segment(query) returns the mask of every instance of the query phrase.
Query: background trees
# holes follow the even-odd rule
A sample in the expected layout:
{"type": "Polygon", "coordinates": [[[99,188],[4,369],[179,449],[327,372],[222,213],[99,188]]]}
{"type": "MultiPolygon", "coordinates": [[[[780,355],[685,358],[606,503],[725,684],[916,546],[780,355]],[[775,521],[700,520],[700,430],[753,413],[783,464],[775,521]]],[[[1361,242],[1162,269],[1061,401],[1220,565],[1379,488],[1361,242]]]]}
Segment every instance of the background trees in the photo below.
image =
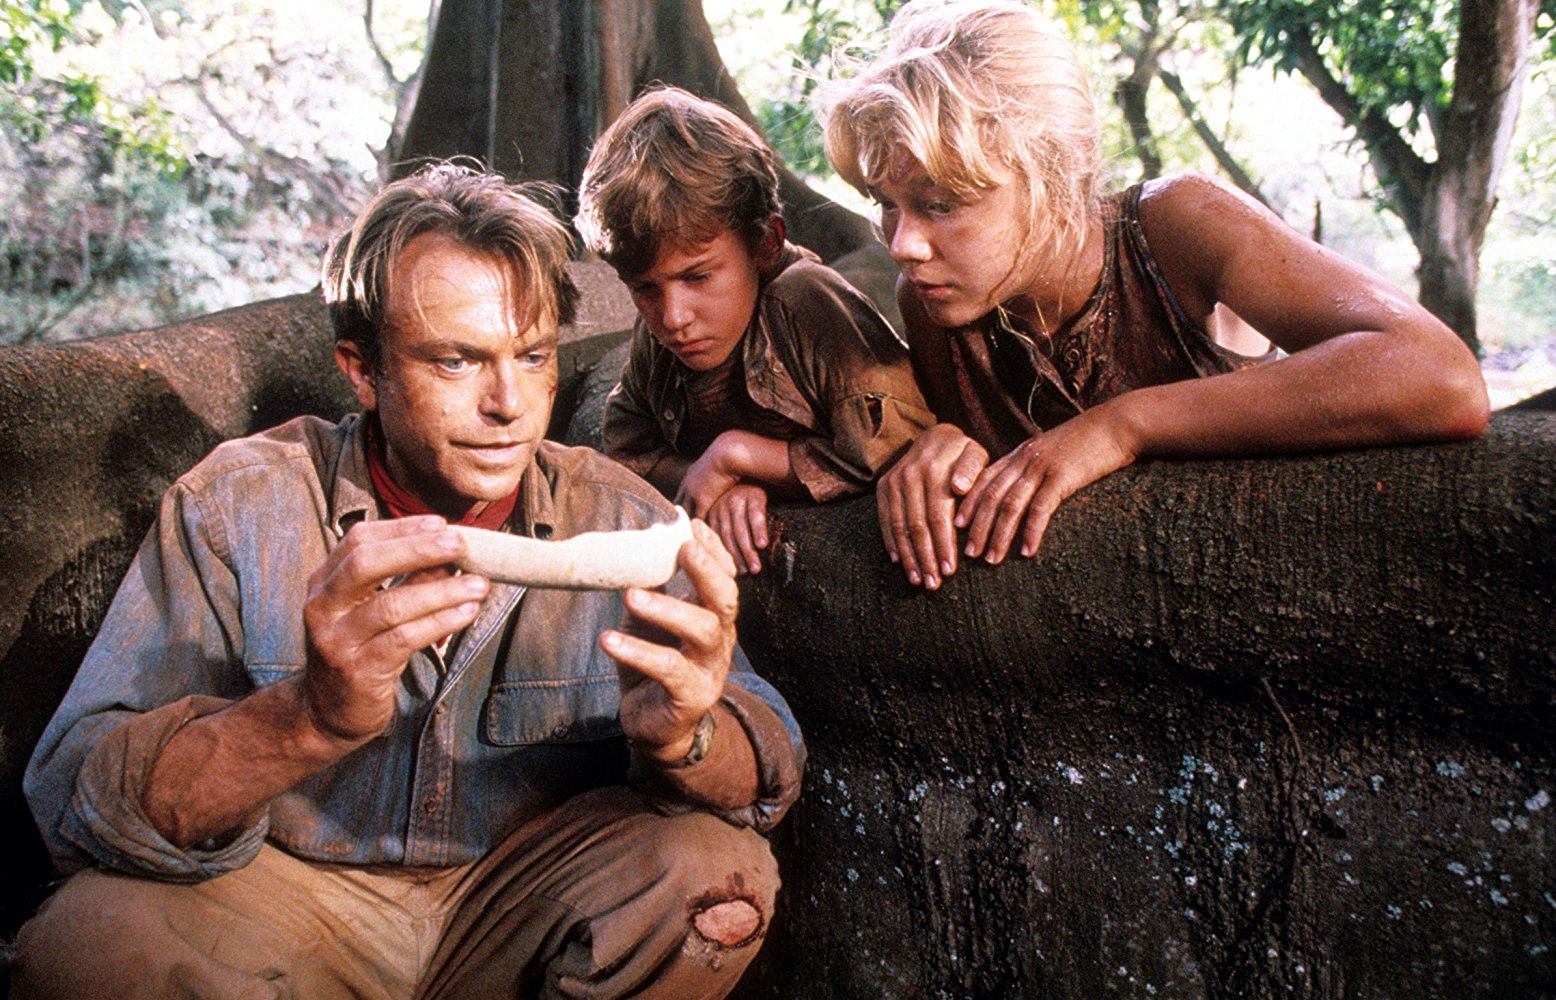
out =
{"type": "MultiPolygon", "coordinates": [[[[762,124],[791,167],[784,186],[795,234],[833,260],[872,241],[857,201],[826,178],[805,97],[837,46],[872,47],[899,0],[471,0],[442,6],[422,0],[183,0],[76,0],[0,0],[0,119],[7,123],[0,147],[0,338],[52,338],[133,327],[311,286],[318,245],[363,193],[411,155],[469,153],[515,174],[573,183],[593,136],[641,85],[663,79],[718,98],[762,124]]],[[[1046,0],[1091,55],[1120,182],[1189,167],[1220,172],[1270,204],[1293,224],[1408,286],[1419,269],[1421,297],[1497,365],[1547,365],[1556,382],[1551,315],[1556,314],[1556,126],[1551,89],[1554,0],[1046,0]]]]}

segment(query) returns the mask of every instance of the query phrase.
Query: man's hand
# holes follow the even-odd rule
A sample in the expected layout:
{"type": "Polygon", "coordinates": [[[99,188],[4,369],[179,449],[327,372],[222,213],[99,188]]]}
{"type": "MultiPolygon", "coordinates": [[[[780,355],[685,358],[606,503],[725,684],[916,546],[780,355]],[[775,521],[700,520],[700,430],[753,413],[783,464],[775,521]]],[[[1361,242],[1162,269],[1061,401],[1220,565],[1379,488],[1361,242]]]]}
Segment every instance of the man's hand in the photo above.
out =
{"type": "Polygon", "coordinates": [[[759,573],[761,569],[760,553],[769,543],[766,518],[768,495],[763,487],[749,483],[739,483],[728,490],[711,506],[706,515],[707,522],[721,538],[725,547],[736,562],[737,573],[759,573]]]}
{"type": "Polygon", "coordinates": [[[304,614],[309,656],[303,680],[304,700],[312,725],[329,738],[348,743],[362,743],[383,731],[393,716],[399,677],[413,654],[474,622],[490,581],[475,575],[455,576],[441,569],[462,554],[463,540],[436,516],[359,523],[311,576],[304,614]],[[385,587],[388,580],[410,577],[396,586],[385,587]]]}
{"type": "Polygon", "coordinates": [[[1003,561],[1020,529],[1020,555],[1030,557],[1037,551],[1051,516],[1061,502],[1083,487],[1135,461],[1134,446],[1126,442],[1120,426],[1109,417],[1110,411],[1105,405],[1083,413],[1027,441],[985,469],[960,504],[955,521],[957,528],[967,528],[966,556],[982,556],[992,565],[1003,561]]]}
{"type": "Polygon", "coordinates": [[[910,583],[936,590],[943,578],[955,573],[957,561],[956,527],[953,522],[958,498],[968,493],[988,462],[987,451],[952,424],[938,424],[918,437],[905,455],[879,480],[876,490],[878,518],[883,542],[892,561],[901,563],[910,583]]]}
{"type": "Polygon", "coordinates": [[[661,764],[679,761],[691,750],[697,724],[721,698],[735,643],[738,594],[733,560],[713,530],[701,521],[693,521],[694,537],[679,551],[678,562],[698,592],[698,605],[658,592],[636,588],[623,592],[630,619],[665,636],[667,644],[651,641],[624,629],[607,630],[600,637],[601,648],[617,662],[621,688],[620,720],[625,734],[642,753],[661,764]]]}

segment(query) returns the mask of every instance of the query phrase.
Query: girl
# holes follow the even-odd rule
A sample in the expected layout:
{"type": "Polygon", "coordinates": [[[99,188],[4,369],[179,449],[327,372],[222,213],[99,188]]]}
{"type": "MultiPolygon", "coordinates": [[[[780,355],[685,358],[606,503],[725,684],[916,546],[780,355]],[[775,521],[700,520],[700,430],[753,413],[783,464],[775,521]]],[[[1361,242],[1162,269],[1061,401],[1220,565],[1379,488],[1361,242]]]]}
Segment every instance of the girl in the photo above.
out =
{"type": "Polygon", "coordinates": [[[914,0],[895,17],[887,51],[823,98],[827,155],[840,176],[880,204],[883,234],[901,271],[897,291],[920,387],[939,420],[877,484],[879,519],[885,547],[913,584],[936,589],[963,555],[999,564],[1018,540],[1022,556],[1035,554],[1054,509],[1076,490],[1142,457],[1245,455],[1474,437],[1488,422],[1488,399],[1476,359],[1453,333],[1398,288],[1294,232],[1263,206],[1206,175],[1182,175],[1103,195],[1099,128],[1086,78],[1072,47],[1056,27],[1019,0],[914,0]]]}

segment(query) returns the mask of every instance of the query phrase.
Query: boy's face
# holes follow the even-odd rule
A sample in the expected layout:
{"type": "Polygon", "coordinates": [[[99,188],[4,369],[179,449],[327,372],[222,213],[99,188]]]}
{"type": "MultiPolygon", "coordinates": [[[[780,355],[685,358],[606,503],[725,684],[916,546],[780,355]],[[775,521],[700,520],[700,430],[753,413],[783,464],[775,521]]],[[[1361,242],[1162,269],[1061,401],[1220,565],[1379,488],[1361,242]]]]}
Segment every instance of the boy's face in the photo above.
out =
{"type": "Polygon", "coordinates": [[[644,272],[624,277],[635,305],[652,335],[684,364],[695,372],[714,369],[728,359],[742,338],[756,308],[761,272],[775,260],[782,238],[771,233],[754,255],[744,238],[728,228],[708,242],[668,244],[662,247],[653,264],[644,272]]]}
{"type": "Polygon", "coordinates": [[[473,252],[442,234],[424,234],[409,241],[390,267],[385,329],[380,332],[380,367],[372,371],[354,343],[340,342],[336,359],[349,378],[364,409],[378,414],[385,440],[388,470],[397,483],[439,513],[455,519],[514,492],[547,427],[558,378],[556,321],[549,313],[531,328],[520,330],[513,271],[504,258],[473,252]]]}

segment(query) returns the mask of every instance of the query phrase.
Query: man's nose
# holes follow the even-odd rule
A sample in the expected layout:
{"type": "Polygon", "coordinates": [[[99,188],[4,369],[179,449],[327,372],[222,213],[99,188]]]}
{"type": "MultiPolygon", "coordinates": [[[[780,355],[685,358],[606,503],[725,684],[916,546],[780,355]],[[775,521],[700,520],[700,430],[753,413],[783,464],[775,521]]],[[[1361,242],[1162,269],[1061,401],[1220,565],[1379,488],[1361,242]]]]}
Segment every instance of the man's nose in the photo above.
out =
{"type": "Polygon", "coordinates": [[[483,400],[483,413],[505,422],[513,421],[523,413],[523,403],[519,388],[517,365],[512,362],[497,362],[490,367],[488,382],[483,400]]]}

